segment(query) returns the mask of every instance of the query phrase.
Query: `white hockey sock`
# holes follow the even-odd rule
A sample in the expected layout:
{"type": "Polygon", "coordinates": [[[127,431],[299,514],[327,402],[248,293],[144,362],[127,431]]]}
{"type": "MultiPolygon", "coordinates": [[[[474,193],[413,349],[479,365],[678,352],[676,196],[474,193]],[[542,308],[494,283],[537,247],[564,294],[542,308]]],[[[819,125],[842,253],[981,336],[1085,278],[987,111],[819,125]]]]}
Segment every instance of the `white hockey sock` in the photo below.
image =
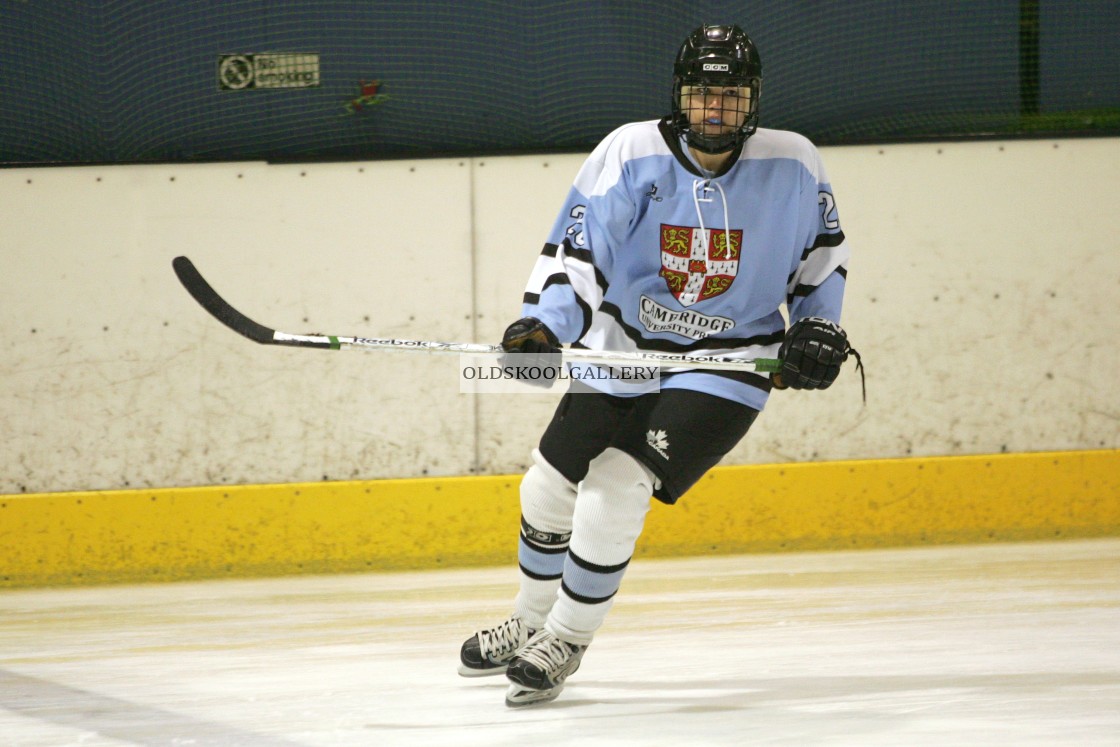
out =
{"type": "Polygon", "coordinates": [[[646,467],[626,453],[609,447],[591,462],[587,477],[579,484],[573,523],[573,531],[563,571],[563,583],[556,602],[548,616],[546,628],[556,636],[572,643],[587,645],[606,617],[632,555],[649,509],[655,478],[646,467]]]}
{"type": "Polygon", "coordinates": [[[520,587],[515,603],[515,612],[523,618],[530,629],[538,630],[543,627],[545,619],[556,600],[572,529],[572,522],[576,499],[576,486],[565,478],[543,458],[536,448],[533,452],[534,465],[526,472],[520,487],[522,520],[518,549],[520,576],[520,587]]]}

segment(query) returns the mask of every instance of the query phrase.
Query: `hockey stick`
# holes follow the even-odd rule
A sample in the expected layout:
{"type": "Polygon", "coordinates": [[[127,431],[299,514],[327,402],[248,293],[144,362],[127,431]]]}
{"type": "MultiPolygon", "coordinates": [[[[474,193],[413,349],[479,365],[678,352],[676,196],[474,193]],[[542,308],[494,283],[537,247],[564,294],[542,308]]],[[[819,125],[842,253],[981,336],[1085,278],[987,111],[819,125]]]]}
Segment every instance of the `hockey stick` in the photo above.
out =
{"type": "MultiPolygon", "coordinates": [[[[343,350],[353,349],[370,350],[403,350],[471,354],[501,354],[505,351],[498,345],[337,336],[316,334],[304,335],[284,333],[257,323],[234,308],[213,289],[187,257],[179,256],[173,260],[173,268],[180,281],[193,298],[207,311],[230,329],[259,344],[343,350]]],[[[644,364],[662,367],[687,367],[708,370],[775,372],[780,370],[781,360],[764,358],[746,360],[715,356],[694,356],[647,352],[597,351],[565,347],[563,357],[568,361],[607,365],[629,365],[644,364]]]]}

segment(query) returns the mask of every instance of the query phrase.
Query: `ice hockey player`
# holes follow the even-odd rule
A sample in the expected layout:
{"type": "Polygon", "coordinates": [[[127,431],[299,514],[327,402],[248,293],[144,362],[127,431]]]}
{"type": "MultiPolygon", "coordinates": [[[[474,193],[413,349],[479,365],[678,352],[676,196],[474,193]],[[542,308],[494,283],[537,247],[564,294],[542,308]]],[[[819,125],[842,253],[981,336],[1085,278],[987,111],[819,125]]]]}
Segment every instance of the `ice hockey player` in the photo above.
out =
{"type": "Polygon", "coordinates": [[[839,322],[849,255],[832,190],[817,149],[801,134],[758,128],[762,67],[757,47],[737,25],[715,25],[696,28],[681,45],[674,65],[671,113],[662,119],[624,124],[606,137],[583,164],[528,282],[521,318],[507,328],[501,345],[513,354],[556,354],[564,343],[591,349],[707,354],[744,358],[781,357],[782,370],[775,374],[668,369],[661,377],[659,391],[635,392],[619,381],[572,382],[544,433],[520,488],[521,522],[518,547],[520,586],[510,618],[469,638],[462,646],[460,672],[464,677],[505,673],[510,683],[505,702],[515,707],[554,700],[576,669],[613,603],[651,505],[651,497],[671,506],[744,437],[774,389],[824,389],[831,386],[852,349],[839,322]]]}

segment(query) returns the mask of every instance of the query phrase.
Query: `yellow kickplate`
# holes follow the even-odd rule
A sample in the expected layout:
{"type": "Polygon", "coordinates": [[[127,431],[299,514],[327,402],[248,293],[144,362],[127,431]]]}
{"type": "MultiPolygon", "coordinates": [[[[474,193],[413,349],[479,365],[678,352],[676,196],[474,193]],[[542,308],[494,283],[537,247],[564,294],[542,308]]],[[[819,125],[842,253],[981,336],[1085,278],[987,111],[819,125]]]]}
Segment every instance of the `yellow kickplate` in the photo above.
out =
{"type": "MultiPolygon", "coordinates": [[[[0,496],[0,588],[378,570],[408,570],[516,563],[519,475],[89,492],[0,496]]],[[[1120,450],[717,467],[672,508],[655,502],[636,553],[640,556],[839,549],[923,544],[1120,535],[1120,450]]]]}

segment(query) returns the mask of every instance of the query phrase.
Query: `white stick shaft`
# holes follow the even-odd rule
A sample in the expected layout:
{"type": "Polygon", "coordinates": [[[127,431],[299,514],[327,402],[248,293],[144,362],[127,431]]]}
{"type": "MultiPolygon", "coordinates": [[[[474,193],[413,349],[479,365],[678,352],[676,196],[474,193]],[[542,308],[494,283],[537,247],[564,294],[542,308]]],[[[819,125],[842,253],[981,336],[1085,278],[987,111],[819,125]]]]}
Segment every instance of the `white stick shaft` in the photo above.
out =
{"type": "MultiPolygon", "coordinates": [[[[635,351],[597,351],[566,347],[562,352],[563,358],[567,361],[607,365],[632,365],[636,364],[653,365],[664,368],[683,367],[705,370],[748,371],[770,372],[776,370],[779,363],[775,358],[744,359],[707,355],[688,355],[635,351]]],[[[498,355],[504,352],[500,346],[469,343],[454,343],[383,338],[364,338],[300,335],[274,332],[275,342],[308,343],[340,349],[418,351],[416,352],[498,355]]]]}

